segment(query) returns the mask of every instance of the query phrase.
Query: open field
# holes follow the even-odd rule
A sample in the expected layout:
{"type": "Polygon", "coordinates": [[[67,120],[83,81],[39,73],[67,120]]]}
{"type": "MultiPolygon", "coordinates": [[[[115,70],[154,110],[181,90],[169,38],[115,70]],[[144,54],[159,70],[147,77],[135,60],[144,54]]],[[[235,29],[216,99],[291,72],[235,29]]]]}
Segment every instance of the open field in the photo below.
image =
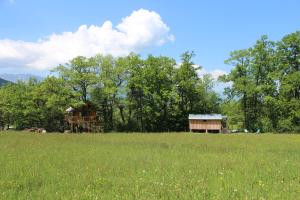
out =
{"type": "Polygon", "coordinates": [[[300,191],[300,135],[281,135],[263,134],[259,135],[247,134],[226,135],[218,134],[186,134],[182,133],[166,134],[83,134],[79,135],[71,134],[43,134],[21,133],[2,133],[0,135],[0,199],[299,199],[300,191]]]}

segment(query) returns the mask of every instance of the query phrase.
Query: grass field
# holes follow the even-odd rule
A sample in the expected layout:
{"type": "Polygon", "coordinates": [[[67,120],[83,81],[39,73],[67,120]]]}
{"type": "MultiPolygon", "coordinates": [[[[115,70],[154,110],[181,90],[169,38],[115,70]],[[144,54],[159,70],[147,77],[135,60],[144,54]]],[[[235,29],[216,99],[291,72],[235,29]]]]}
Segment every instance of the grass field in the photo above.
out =
{"type": "Polygon", "coordinates": [[[300,199],[300,135],[283,135],[263,134],[259,135],[247,134],[226,135],[218,134],[191,134],[187,133],[161,134],[83,134],[79,135],[71,134],[43,134],[21,133],[0,133],[0,199],[277,199],[300,199]]]}

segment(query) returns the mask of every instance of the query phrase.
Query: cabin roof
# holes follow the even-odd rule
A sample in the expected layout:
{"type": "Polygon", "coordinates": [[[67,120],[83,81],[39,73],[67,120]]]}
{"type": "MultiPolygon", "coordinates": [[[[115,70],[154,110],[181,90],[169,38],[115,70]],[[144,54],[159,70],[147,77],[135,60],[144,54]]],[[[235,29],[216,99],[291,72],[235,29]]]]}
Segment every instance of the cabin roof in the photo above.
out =
{"type": "Polygon", "coordinates": [[[70,107],[64,111],[68,112],[73,112],[75,109],[73,107],[70,107]]]}
{"type": "Polygon", "coordinates": [[[89,111],[94,110],[92,111],[96,110],[96,107],[92,103],[88,101],[89,102],[87,102],[84,104],[77,106],[71,106],[64,111],[68,113],[77,112],[89,111]]]}
{"type": "Polygon", "coordinates": [[[222,114],[189,114],[189,115],[188,119],[203,120],[221,120],[227,117],[225,116],[220,115],[222,114]]]}

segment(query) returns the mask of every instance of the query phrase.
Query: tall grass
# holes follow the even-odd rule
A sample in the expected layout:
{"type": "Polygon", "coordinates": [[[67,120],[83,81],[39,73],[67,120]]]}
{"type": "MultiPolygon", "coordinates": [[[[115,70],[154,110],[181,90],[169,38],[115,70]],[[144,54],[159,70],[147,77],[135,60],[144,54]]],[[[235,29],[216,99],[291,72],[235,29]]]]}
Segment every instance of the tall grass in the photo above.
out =
{"type": "Polygon", "coordinates": [[[195,134],[185,133],[163,134],[80,134],[42,134],[20,133],[0,133],[0,199],[140,199],[279,199],[299,199],[300,191],[300,135],[282,135],[264,134],[260,135],[244,134],[231,135],[213,134],[195,134]]]}

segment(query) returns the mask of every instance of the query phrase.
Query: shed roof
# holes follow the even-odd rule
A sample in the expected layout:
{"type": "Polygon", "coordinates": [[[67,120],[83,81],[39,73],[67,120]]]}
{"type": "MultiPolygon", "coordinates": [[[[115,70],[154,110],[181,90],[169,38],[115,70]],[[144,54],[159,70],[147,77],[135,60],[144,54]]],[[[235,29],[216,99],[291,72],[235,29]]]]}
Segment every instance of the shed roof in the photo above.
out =
{"type": "Polygon", "coordinates": [[[192,119],[207,120],[221,120],[227,117],[225,116],[220,115],[222,114],[189,114],[189,117],[187,118],[192,119]]]}

